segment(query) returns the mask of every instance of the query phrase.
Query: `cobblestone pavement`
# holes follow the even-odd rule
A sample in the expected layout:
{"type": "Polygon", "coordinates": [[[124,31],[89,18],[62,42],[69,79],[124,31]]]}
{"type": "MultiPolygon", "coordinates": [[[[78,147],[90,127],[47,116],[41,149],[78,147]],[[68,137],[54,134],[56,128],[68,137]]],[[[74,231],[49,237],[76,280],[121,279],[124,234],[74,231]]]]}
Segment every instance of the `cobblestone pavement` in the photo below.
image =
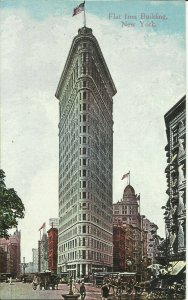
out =
{"type": "MultiPolygon", "coordinates": [[[[18,283],[11,284],[11,285],[7,283],[0,283],[0,300],[19,299],[25,299],[23,300],[32,299],[63,299],[61,295],[66,294],[70,291],[68,286],[64,284],[60,284],[58,290],[38,290],[40,289],[34,290],[32,288],[32,284],[26,283],[16,282],[18,283]]],[[[86,292],[87,294],[85,300],[95,300],[99,299],[101,300],[101,290],[99,287],[95,287],[91,285],[86,285],[86,292]]],[[[146,298],[143,294],[140,298],[135,298],[134,295],[128,296],[130,295],[122,295],[121,300],[129,300],[139,299],[141,300],[146,298]]],[[[121,299],[117,297],[112,296],[114,295],[110,295],[107,300],[119,300],[121,299]]],[[[79,291],[79,284],[77,284],[77,291],[79,291]]]]}
{"type": "MultiPolygon", "coordinates": [[[[30,299],[49,299],[53,300],[58,299],[63,299],[61,295],[64,294],[68,294],[69,290],[69,286],[65,284],[60,284],[58,290],[33,290],[32,285],[33,284],[28,283],[24,283],[18,282],[13,284],[5,283],[0,283],[0,300],[23,299],[25,300],[30,299]]],[[[95,287],[91,285],[86,285],[86,295],[87,293],[85,300],[101,300],[101,290],[99,287],[95,287]]],[[[108,298],[108,300],[141,300],[148,299],[146,293],[143,293],[141,296],[135,297],[135,295],[127,295],[123,294],[121,298],[115,297],[111,294],[108,298]]],[[[77,293],[79,290],[79,284],[77,284],[77,293]]],[[[159,300],[160,299],[159,298],[155,298],[155,300],[159,300]]],[[[154,300],[154,297],[150,299],[154,300]]],[[[160,300],[161,300],[163,299],[161,297],[160,300]]],[[[170,300],[174,300],[172,299],[167,299],[170,300]]]]}

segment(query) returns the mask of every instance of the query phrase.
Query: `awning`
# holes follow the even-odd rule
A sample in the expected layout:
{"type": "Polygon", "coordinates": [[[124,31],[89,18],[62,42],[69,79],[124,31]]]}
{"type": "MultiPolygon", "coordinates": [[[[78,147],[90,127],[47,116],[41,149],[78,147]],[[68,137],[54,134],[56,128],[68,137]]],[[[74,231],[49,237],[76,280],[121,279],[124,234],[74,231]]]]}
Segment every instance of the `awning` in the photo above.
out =
{"type": "Polygon", "coordinates": [[[168,269],[168,274],[171,275],[177,275],[185,268],[186,264],[186,262],[184,261],[172,261],[174,262],[170,262],[170,267],[168,269]]]}

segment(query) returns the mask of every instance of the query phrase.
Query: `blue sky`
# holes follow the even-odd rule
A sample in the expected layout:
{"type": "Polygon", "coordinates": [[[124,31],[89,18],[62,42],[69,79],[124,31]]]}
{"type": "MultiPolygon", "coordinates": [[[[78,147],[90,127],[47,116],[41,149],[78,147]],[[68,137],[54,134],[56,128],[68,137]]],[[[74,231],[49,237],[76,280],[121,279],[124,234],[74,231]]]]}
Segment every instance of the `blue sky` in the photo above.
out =
{"type": "MultiPolygon", "coordinates": [[[[171,1],[155,1],[143,0],[119,1],[113,0],[115,1],[86,1],[86,10],[90,13],[96,15],[101,18],[108,19],[109,12],[117,14],[121,14],[126,13],[132,15],[138,15],[143,12],[144,13],[151,14],[166,15],[169,21],[159,22],[159,26],[158,26],[153,30],[160,32],[171,34],[177,33],[178,34],[184,34],[185,30],[185,0],[171,1]]],[[[49,0],[6,0],[1,2],[1,8],[12,8],[25,10],[32,18],[36,19],[41,22],[50,16],[61,16],[65,15],[70,16],[70,22],[73,8],[83,1],[49,0]]],[[[117,23],[117,20],[113,20],[113,22],[117,23]]]]}

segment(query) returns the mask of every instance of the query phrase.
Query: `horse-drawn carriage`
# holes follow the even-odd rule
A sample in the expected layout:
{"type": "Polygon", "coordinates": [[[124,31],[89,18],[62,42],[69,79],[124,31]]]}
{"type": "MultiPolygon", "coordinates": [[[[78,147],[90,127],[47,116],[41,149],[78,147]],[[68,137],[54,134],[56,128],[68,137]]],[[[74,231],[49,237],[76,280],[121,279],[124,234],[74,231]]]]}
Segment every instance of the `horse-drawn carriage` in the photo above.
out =
{"type": "Polygon", "coordinates": [[[179,281],[179,282],[173,278],[173,279],[168,275],[164,275],[163,277],[155,278],[149,281],[142,282],[138,282],[134,285],[134,289],[135,295],[140,295],[144,292],[148,294],[148,298],[150,296],[155,299],[165,299],[163,298],[170,299],[184,299],[185,295],[185,281],[179,281]]]}
{"type": "Polygon", "coordinates": [[[95,274],[95,284],[100,287],[103,283],[107,283],[110,291],[112,293],[116,296],[120,296],[120,299],[122,294],[135,294],[136,297],[144,293],[145,294],[147,293],[148,298],[157,299],[170,299],[168,300],[177,299],[185,299],[185,262],[174,262],[165,267],[160,268],[163,271],[166,267],[166,272],[159,273],[155,278],[155,276],[149,280],[143,282],[141,279],[140,273],[128,272],[120,273],[122,272],[114,273],[102,273],[95,274]]]}
{"type": "Polygon", "coordinates": [[[185,262],[184,262],[178,261],[180,262],[174,262],[170,264],[170,268],[168,265],[166,268],[166,272],[160,274],[156,277],[148,281],[142,282],[137,282],[134,286],[134,290],[136,295],[142,294],[143,292],[147,292],[148,296],[152,296],[155,299],[163,298],[170,299],[185,299],[185,262]]]}
{"type": "Polygon", "coordinates": [[[39,289],[43,289],[47,290],[50,289],[55,290],[53,289],[58,289],[58,285],[60,281],[60,279],[57,274],[53,274],[50,272],[42,272],[38,273],[35,273],[34,277],[33,278],[32,286],[34,290],[36,290],[38,285],[39,287],[39,289]]]}

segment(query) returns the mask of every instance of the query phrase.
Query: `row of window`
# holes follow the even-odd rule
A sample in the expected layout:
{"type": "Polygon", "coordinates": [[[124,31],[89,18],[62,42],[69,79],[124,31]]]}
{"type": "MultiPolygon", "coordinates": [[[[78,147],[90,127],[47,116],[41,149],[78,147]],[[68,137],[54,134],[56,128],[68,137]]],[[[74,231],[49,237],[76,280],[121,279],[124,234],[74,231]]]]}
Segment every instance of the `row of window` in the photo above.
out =
{"type": "Polygon", "coordinates": [[[83,259],[99,261],[105,263],[111,263],[112,261],[112,255],[102,254],[104,253],[94,251],[86,250],[79,250],[77,251],[73,251],[69,253],[66,255],[64,254],[59,256],[59,263],[65,262],[65,261],[67,262],[79,259],[83,259]]]}

